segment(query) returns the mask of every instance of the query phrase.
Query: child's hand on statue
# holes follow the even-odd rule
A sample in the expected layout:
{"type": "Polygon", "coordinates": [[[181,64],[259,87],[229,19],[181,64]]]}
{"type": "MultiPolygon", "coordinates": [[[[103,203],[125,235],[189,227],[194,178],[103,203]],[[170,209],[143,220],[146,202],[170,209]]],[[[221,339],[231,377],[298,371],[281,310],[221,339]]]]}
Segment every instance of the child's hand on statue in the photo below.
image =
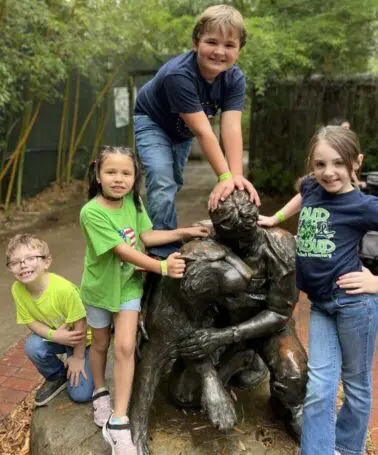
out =
{"type": "Polygon", "coordinates": [[[183,275],[186,267],[184,259],[181,258],[181,254],[178,252],[176,252],[167,257],[167,273],[169,277],[174,278],[182,278],[183,275]]]}

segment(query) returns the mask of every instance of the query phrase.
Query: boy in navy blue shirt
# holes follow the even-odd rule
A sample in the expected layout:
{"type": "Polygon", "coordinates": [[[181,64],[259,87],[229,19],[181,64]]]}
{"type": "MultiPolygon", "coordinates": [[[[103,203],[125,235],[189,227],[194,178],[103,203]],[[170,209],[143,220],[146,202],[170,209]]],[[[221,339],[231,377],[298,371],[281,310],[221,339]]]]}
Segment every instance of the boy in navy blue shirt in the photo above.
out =
{"type": "MultiPolygon", "coordinates": [[[[245,94],[245,79],[241,70],[234,65],[246,40],[246,33],[242,17],[239,12],[229,5],[216,5],[206,9],[199,19],[193,31],[193,50],[178,56],[167,62],[159,71],[156,76],[141,89],[137,97],[135,109],[135,131],[137,148],[146,173],[147,199],[148,212],[155,229],[175,229],[177,225],[175,202],[176,193],[183,186],[183,173],[188,157],[193,137],[196,137],[201,148],[219,179],[209,198],[209,209],[216,209],[219,200],[224,200],[235,188],[247,190],[252,200],[260,204],[258,195],[252,184],[243,177],[242,157],[243,149],[241,127],[241,113],[243,109],[245,94]],[[213,131],[209,120],[221,109],[221,132],[225,156],[213,131]]],[[[176,249],[177,245],[171,244],[149,250],[154,254],[165,257],[176,249]]]]}

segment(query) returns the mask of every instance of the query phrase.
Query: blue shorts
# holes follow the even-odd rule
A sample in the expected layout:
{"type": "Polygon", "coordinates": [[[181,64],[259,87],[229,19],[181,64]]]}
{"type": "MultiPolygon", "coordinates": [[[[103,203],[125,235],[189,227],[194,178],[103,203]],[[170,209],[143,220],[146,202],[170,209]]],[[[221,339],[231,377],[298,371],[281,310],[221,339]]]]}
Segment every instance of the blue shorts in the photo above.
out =
{"type": "MultiPolygon", "coordinates": [[[[86,304],[87,320],[89,326],[96,329],[100,329],[110,327],[113,321],[113,315],[119,313],[114,313],[105,309],[92,306],[86,304]]],[[[128,311],[134,311],[141,312],[141,298],[130,300],[122,303],[120,306],[119,312],[128,311]]]]}

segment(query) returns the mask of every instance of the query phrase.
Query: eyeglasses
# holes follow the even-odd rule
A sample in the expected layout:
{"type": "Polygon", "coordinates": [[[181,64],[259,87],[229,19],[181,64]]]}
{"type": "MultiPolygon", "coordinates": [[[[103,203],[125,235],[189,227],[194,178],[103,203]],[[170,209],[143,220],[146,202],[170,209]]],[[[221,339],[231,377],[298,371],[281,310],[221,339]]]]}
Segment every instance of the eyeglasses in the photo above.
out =
{"type": "Polygon", "coordinates": [[[16,261],[11,261],[7,262],[6,267],[13,272],[18,270],[20,269],[22,264],[26,266],[34,267],[37,263],[39,258],[44,259],[47,257],[44,255],[35,255],[33,256],[29,256],[24,258],[24,259],[16,261]]]}

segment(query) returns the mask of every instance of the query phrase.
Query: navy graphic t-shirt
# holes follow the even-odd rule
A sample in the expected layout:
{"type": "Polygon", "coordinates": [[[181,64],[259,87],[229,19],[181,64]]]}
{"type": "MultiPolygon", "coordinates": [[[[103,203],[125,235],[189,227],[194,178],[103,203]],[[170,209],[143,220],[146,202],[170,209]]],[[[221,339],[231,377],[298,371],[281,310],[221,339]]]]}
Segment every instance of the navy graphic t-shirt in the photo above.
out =
{"type": "Polygon", "coordinates": [[[245,90],[245,79],[241,70],[235,65],[228,70],[219,74],[212,83],[207,82],[201,75],[198,66],[196,53],[193,51],[180,55],[172,59],[163,65],[153,79],[146,83],[140,90],[136,98],[135,114],[147,115],[163,129],[175,142],[181,142],[194,136],[178,113],[194,113],[203,111],[209,117],[215,116],[219,108],[222,112],[232,110],[242,111],[244,106],[245,90]]]}
{"type": "Polygon", "coordinates": [[[357,247],[363,235],[370,230],[378,230],[378,198],[355,190],[339,195],[329,193],[322,188],[313,177],[307,177],[302,182],[300,190],[303,199],[302,208],[300,213],[297,239],[296,260],[297,287],[307,293],[311,300],[322,300],[329,299],[337,288],[336,281],[343,274],[361,270],[361,262],[358,255],[357,247]]]}

